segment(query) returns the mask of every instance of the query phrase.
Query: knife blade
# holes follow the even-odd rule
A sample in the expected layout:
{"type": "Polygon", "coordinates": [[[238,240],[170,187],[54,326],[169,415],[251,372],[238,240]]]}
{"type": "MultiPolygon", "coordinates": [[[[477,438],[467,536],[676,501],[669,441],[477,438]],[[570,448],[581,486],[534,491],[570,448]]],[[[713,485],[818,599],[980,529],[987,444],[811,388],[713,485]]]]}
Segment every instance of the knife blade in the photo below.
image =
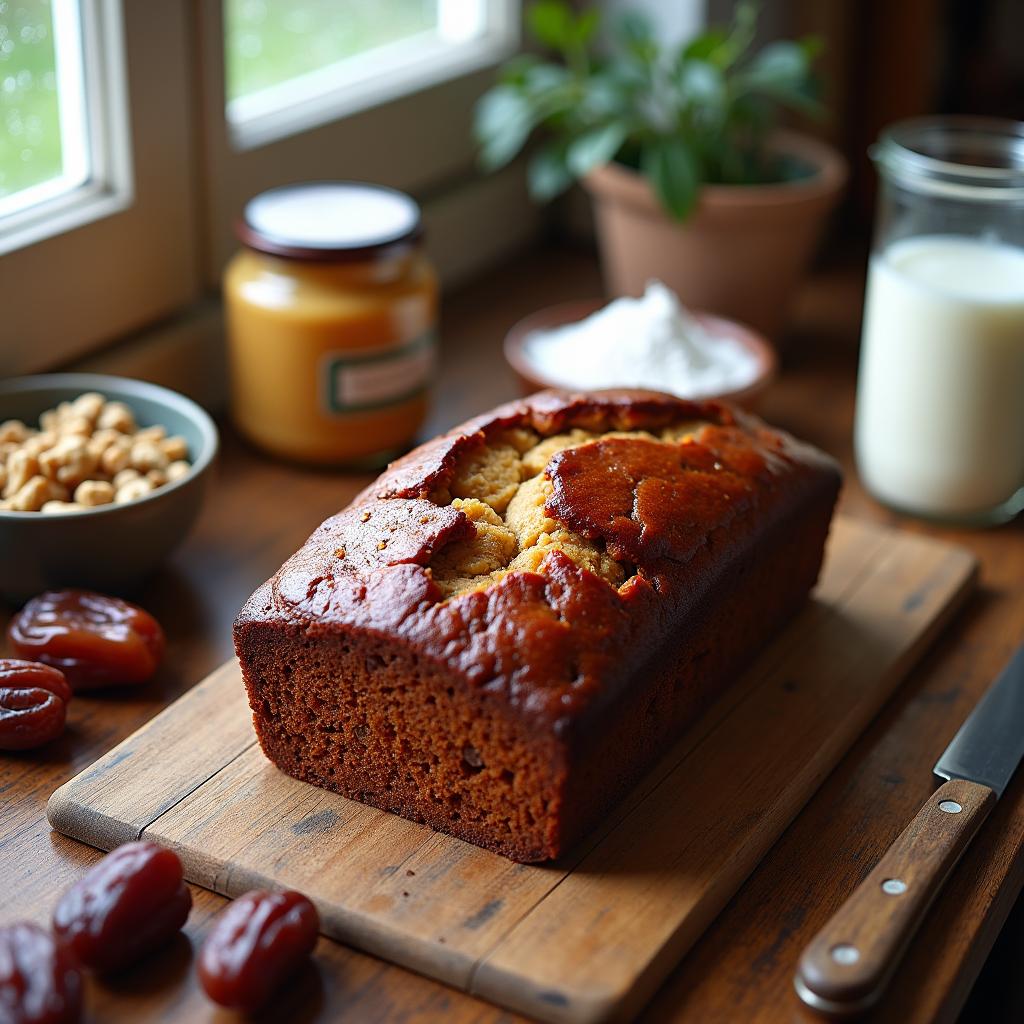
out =
{"type": "Polygon", "coordinates": [[[988,786],[999,798],[1024,756],[1024,645],[1022,645],[995,682],[983,696],[935,765],[934,774],[944,780],[963,779],[988,786]]]}
{"type": "Polygon", "coordinates": [[[799,996],[810,1007],[835,1017],[861,1013],[878,1000],[936,895],[1013,776],[1024,755],[1024,643],[971,712],[932,770],[941,785],[866,877],[807,946],[801,957],[793,982],[799,996]]]}

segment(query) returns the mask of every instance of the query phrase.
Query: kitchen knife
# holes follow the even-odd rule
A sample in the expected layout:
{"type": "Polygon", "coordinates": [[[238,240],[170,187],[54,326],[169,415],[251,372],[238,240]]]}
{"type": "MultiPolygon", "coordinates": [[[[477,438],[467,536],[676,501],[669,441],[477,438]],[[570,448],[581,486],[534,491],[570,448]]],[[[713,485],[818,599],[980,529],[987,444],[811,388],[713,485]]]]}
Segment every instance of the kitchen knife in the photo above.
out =
{"type": "Polygon", "coordinates": [[[879,998],[931,903],[1010,780],[1024,753],[1024,644],[975,707],[937,763],[933,774],[944,781],[875,867],[804,950],[793,982],[804,1003],[824,1013],[840,1016],[862,1012],[879,998]]]}

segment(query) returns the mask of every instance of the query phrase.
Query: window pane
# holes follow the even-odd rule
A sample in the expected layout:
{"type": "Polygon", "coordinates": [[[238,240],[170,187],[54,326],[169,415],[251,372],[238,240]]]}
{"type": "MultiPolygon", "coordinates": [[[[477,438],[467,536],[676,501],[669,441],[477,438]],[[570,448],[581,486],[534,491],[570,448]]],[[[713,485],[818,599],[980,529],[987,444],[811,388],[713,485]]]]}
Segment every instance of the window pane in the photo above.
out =
{"type": "Polygon", "coordinates": [[[225,0],[226,91],[228,103],[371,50],[437,29],[439,0],[310,0],[225,0]]]}
{"type": "Polygon", "coordinates": [[[76,0],[0,0],[0,216],[15,212],[81,184],[88,177],[89,159],[85,120],[85,106],[79,9],[76,0]]]}

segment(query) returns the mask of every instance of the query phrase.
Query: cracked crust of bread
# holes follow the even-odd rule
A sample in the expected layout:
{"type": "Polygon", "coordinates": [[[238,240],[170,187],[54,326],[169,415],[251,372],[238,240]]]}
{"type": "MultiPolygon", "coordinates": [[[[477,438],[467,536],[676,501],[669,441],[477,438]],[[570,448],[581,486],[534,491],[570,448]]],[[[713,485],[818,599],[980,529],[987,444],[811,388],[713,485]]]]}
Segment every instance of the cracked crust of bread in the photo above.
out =
{"type": "Polygon", "coordinates": [[[498,432],[484,447],[465,456],[457,464],[447,486],[431,495],[435,503],[460,510],[474,524],[476,535],[449,545],[435,555],[428,567],[445,600],[493,586],[510,573],[524,571],[543,574],[545,558],[557,550],[616,589],[632,575],[627,566],[608,555],[602,543],[584,537],[550,516],[545,507],[553,492],[547,469],[553,457],[558,453],[606,438],[636,438],[675,446],[693,437],[706,422],[687,420],[664,428],[656,434],[646,430],[595,432],[578,428],[544,438],[525,427],[498,432]]]}

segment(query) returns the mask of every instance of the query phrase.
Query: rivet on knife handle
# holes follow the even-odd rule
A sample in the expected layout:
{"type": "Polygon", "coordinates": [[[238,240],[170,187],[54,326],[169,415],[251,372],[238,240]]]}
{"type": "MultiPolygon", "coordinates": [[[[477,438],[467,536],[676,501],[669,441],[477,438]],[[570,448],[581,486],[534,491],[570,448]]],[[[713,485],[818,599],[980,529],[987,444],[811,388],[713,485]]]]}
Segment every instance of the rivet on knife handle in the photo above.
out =
{"type": "Polygon", "coordinates": [[[941,785],[876,866],[805,949],[794,980],[797,991],[805,1003],[828,1014],[843,1015],[861,1012],[878,999],[905,949],[946,878],[995,803],[997,795],[986,786],[958,779],[941,785]]]}

